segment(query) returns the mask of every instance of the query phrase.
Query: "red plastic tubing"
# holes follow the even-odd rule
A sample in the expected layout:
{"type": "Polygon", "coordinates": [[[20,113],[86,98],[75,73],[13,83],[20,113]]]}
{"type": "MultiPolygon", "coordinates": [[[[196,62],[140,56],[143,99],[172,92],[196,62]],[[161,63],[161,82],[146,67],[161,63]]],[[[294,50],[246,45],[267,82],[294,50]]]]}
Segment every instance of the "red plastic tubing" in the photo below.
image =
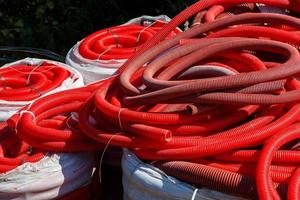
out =
{"type": "MultiPolygon", "coordinates": [[[[148,26],[136,25],[128,25],[118,26],[112,27],[95,32],[88,36],[80,43],[79,50],[80,55],[85,58],[95,60],[97,59],[102,60],[107,60],[116,59],[118,60],[127,59],[133,55],[145,42],[153,37],[166,23],[158,20],[148,26]]],[[[179,29],[175,29],[166,37],[168,38],[173,36],[179,33],[180,31],[179,29]]]]}
{"type": "Polygon", "coordinates": [[[64,81],[71,75],[69,71],[64,68],[57,65],[50,63],[44,62],[38,66],[34,65],[28,66],[19,64],[0,69],[0,77],[1,79],[0,84],[0,88],[1,92],[0,95],[0,99],[8,101],[29,101],[35,99],[48,92],[62,85],[63,81],[64,81]]]}
{"type": "Polygon", "coordinates": [[[18,137],[32,146],[43,150],[54,151],[72,152],[87,151],[94,151],[103,147],[103,145],[94,142],[88,138],[78,130],[76,115],[79,111],[83,102],[90,96],[92,92],[98,85],[94,84],[87,87],[60,92],[46,96],[37,100],[29,106],[24,107],[19,113],[15,114],[7,121],[10,126],[18,137]]]}
{"type": "MultiPolygon", "coordinates": [[[[128,54],[132,55],[115,76],[86,87],[52,95],[38,100],[24,110],[23,114],[18,114],[7,121],[19,137],[30,145],[46,150],[61,151],[85,151],[101,149],[106,145],[129,148],[144,160],[160,160],[154,164],[169,174],[190,183],[205,186],[218,190],[252,197],[256,195],[261,199],[277,199],[282,198],[295,199],[299,198],[299,172],[300,152],[294,148],[299,145],[300,93],[299,75],[300,71],[299,37],[297,33],[300,29],[300,20],[293,14],[300,11],[299,1],[287,0],[200,0],[180,13],[136,50],[116,48],[116,37],[110,32],[103,32],[109,39],[104,39],[101,32],[88,37],[81,48],[88,58],[95,59],[111,44],[116,59],[128,54]],[[256,12],[256,2],[289,10],[290,15],[285,14],[256,12]],[[196,14],[195,24],[189,29],[172,37],[166,38],[175,28],[196,14]],[[235,13],[221,16],[224,12],[240,8],[235,13]],[[98,36],[103,42],[98,42],[98,36]]],[[[122,34],[120,27],[114,27],[122,34]]]]}
{"type": "MultiPolygon", "coordinates": [[[[224,157],[224,152],[231,152],[238,149],[245,152],[257,152],[252,162],[258,162],[257,171],[245,167],[249,161],[239,161],[239,166],[229,166],[221,164],[213,164],[226,172],[220,171],[218,176],[207,175],[206,181],[199,183],[192,179],[185,179],[181,169],[188,169],[187,164],[182,163],[181,168],[177,168],[170,174],[190,182],[229,192],[228,188],[238,189],[235,182],[226,182],[229,175],[224,175],[229,172],[256,178],[256,182],[251,181],[251,187],[257,187],[258,196],[263,198],[267,190],[275,193],[273,183],[266,184],[261,176],[257,175],[260,171],[260,152],[255,147],[262,145],[275,133],[294,127],[300,115],[299,98],[299,84],[297,80],[299,60],[299,52],[294,46],[299,46],[299,37],[295,34],[271,25],[275,23],[299,29],[300,21],[295,17],[284,15],[268,13],[244,13],[239,15],[229,16],[215,20],[211,17],[211,22],[198,25],[168,40],[160,42],[171,28],[181,23],[190,16],[207,8],[211,5],[222,4],[222,1],[199,1],[176,17],[161,31],[154,38],[148,42],[119,70],[120,78],[113,78],[107,81],[101,86],[96,94],[87,101],[80,114],[79,126],[91,138],[101,143],[130,148],[142,158],[152,160],[170,160],[187,159],[194,162],[199,158],[209,156],[214,159],[222,158],[219,154],[223,153],[223,160],[231,163],[231,158],[224,157]],[[208,69],[200,68],[204,65],[211,65],[212,70],[217,70],[216,66],[234,71],[234,75],[227,74],[204,77],[203,72],[208,73],[208,69]],[[101,126],[93,127],[87,120],[96,108],[98,116],[97,120],[101,126]],[[217,107],[205,110],[207,104],[212,104],[217,107]],[[220,178],[215,187],[210,184],[220,178]],[[204,38],[190,40],[197,35],[204,38]],[[192,108],[196,109],[191,114],[187,112],[192,108]],[[148,63],[144,70],[139,68],[148,63]],[[272,26],[260,26],[268,23],[272,26]],[[119,90],[119,82],[123,89],[119,90]],[[251,148],[251,150],[241,150],[245,148],[251,148]],[[219,105],[226,105],[220,109],[219,105]],[[223,179],[219,177],[224,173],[223,179]]],[[[291,161],[295,157],[299,157],[299,153],[289,149],[278,151],[275,161],[279,163],[272,172],[263,172],[267,181],[273,180],[279,188],[285,188],[280,193],[281,197],[285,196],[288,182],[297,166],[297,161],[291,161]],[[292,166],[287,167],[283,162],[292,166]]],[[[261,3],[292,9],[291,5],[297,2],[285,1],[261,1],[261,3]]],[[[225,4],[250,3],[255,1],[230,1],[225,4]]],[[[237,175],[233,174],[230,180],[236,181],[244,187],[237,175]]],[[[196,175],[192,167],[197,164],[190,163],[191,177],[196,175]]],[[[261,164],[266,169],[270,166],[269,162],[261,164]]],[[[205,170],[200,170],[199,176],[204,176],[205,170]]],[[[218,174],[212,167],[212,173],[218,174]]],[[[168,168],[164,167],[165,172],[169,172],[168,168]]],[[[206,14],[212,12],[212,7],[206,14]]]]}
{"type": "Polygon", "coordinates": [[[1,122],[0,139],[0,173],[4,173],[8,171],[12,170],[26,162],[36,162],[40,160],[44,157],[44,153],[33,150],[33,152],[30,152],[30,146],[24,142],[18,139],[9,128],[5,122],[1,122]]]}

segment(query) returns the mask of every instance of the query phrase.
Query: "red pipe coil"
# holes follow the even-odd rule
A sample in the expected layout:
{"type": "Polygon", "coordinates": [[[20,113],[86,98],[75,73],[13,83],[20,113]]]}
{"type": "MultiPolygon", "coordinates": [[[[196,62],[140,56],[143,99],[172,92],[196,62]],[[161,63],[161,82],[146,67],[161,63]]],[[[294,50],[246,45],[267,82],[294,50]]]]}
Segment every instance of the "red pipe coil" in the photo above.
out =
{"type": "MultiPolygon", "coordinates": [[[[236,194],[247,197],[254,198],[256,194],[256,190],[255,179],[250,176],[243,175],[237,172],[233,172],[200,164],[193,163],[184,161],[172,161],[170,162],[160,163],[156,163],[155,166],[164,171],[168,174],[179,178],[187,182],[193,183],[197,185],[203,186],[220,191],[226,192],[230,194],[236,194]]],[[[276,190],[284,197],[286,193],[287,188],[286,184],[275,183],[276,190]]]]}
{"type": "MultiPolygon", "coordinates": [[[[273,183],[271,178],[270,180],[270,174],[268,166],[271,166],[272,158],[276,151],[284,144],[293,140],[300,138],[299,134],[300,132],[300,123],[297,123],[282,130],[268,140],[266,142],[262,150],[260,158],[259,158],[256,170],[256,181],[259,197],[262,199],[281,199],[277,193],[273,188],[273,183]]],[[[296,190],[298,189],[296,183],[296,187],[297,188],[293,189],[294,186],[289,186],[291,187],[288,192],[292,194],[287,195],[289,196],[294,195],[296,190]]],[[[300,198],[298,196],[296,199],[300,198]]],[[[296,182],[300,180],[296,180],[296,182]]]]}
{"type": "Polygon", "coordinates": [[[95,143],[84,135],[77,127],[78,127],[76,119],[72,119],[72,113],[74,114],[79,112],[82,104],[92,93],[98,86],[97,83],[86,87],[55,93],[44,97],[37,100],[29,106],[24,107],[20,112],[12,116],[7,122],[9,126],[13,129],[16,135],[22,140],[33,146],[43,150],[59,152],[59,151],[68,152],[91,151],[102,149],[103,145],[95,143]]]}
{"type": "Polygon", "coordinates": [[[33,162],[31,163],[37,162],[43,158],[44,157],[44,153],[37,151],[29,152],[32,151],[29,145],[22,141],[17,138],[8,127],[6,122],[1,122],[0,137],[0,173],[4,173],[8,171],[12,170],[21,165],[27,162],[33,162]]]}
{"type": "Polygon", "coordinates": [[[28,101],[33,100],[50,91],[62,85],[63,81],[64,81],[70,76],[70,72],[64,68],[57,65],[51,63],[43,62],[42,64],[29,66],[19,64],[3,68],[0,69],[0,99],[8,101],[28,101]]]}
{"type": "MultiPolygon", "coordinates": [[[[85,58],[94,60],[98,59],[103,60],[109,60],[113,59],[118,60],[127,59],[133,55],[145,42],[153,37],[165,24],[165,22],[157,20],[148,26],[136,25],[125,25],[112,27],[95,32],[88,36],[80,43],[79,48],[79,53],[85,58]]],[[[166,37],[168,38],[172,37],[181,32],[179,29],[175,29],[166,37]]]]}
{"type": "Polygon", "coordinates": [[[291,178],[290,179],[288,190],[288,194],[287,199],[290,200],[299,200],[300,194],[299,195],[300,187],[300,178],[299,180],[300,172],[300,168],[298,168],[293,174],[291,178]]]}
{"type": "MultiPolygon", "coordinates": [[[[261,3],[286,9],[296,12],[300,11],[299,1],[289,0],[212,0],[202,0],[189,7],[176,16],[150,39],[138,48],[136,52],[123,50],[115,54],[116,58],[122,58],[123,53],[132,55],[118,71],[117,75],[88,87],[68,92],[64,94],[60,93],[40,99],[25,109],[22,115],[16,115],[8,121],[9,125],[16,130],[16,134],[27,143],[42,149],[57,151],[72,151],[101,149],[106,145],[129,148],[144,160],[164,160],[156,165],[167,173],[188,182],[227,192],[248,195],[256,194],[263,199],[293,198],[298,195],[297,191],[299,179],[298,172],[300,153],[291,147],[297,142],[300,113],[300,94],[298,78],[300,73],[300,55],[298,49],[299,37],[294,33],[281,28],[287,26],[299,31],[300,27],[300,20],[292,16],[270,13],[245,13],[216,18],[224,9],[245,3],[261,3]],[[201,23],[171,38],[165,39],[175,28],[197,13],[201,23]],[[78,120],[73,120],[75,125],[60,130],[61,124],[51,117],[72,112],[79,114],[78,120]],[[88,140],[83,133],[94,141],[88,140]],[[74,131],[75,127],[81,130],[74,131]]],[[[103,44],[95,43],[90,35],[91,43],[83,47],[91,59],[95,59],[108,48],[103,44]],[[96,49],[96,52],[89,52],[88,49],[96,49]]],[[[113,49],[117,44],[113,33],[109,37],[113,49]]]]}
{"type": "MultiPolygon", "coordinates": [[[[92,138],[102,143],[107,143],[110,139],[110,145],[123,146],[131,148],[141,157],[147,159],[194,159],[205,156],[210,156],[239,148],[251,147],[260,145],[274,133],[289,126],[299,119],[299,105],[288,106],[289,103],[297,102],[299,96],[297,88],[293,88],[294,84],[299,85],[297,81],[289,78],[297,75],[300,71],[288,70],[299,63],[299,52],[288,44],[298,45],[297,37],[280,29],[273,34],[274,27],[259,27],[252,29],[252,35],[247,35],[241,30],[248,27],[240,26],[236,27],[236,35],[227,34],[231,37],[249,37],[258,39],[231,38],[227,39],[199,39],[175,48],[174,47],[180,40],[198,35],[239,23],[254,23],[277,22],[299,29],[299,20],[293,17],[275,14],[246,14],[238,16],[228,17],[201,26],[197,26],[171,39],[160,43],[151,49],[150,47],[155,41],[167,28],[160,32],[155,38],[143,46],[143,50],[133,56],[120,70],[120,82],[124,91],[120,91],[116,86],[118,79],[112,79],[103,84],[94,97],[89,100],[80,114],[80,126],[83,131],[92,138]],[[247,114],[247,118],[254,113],[260,113],[254,119],[231,130],[216,132],[206,137],[199,132],[199,136],[180,137],[175,134],[181,124],[191,128],[191,123],[200,122],[202,115],[190,116],[180,113],[160,113],[156,113],[157,106],[151,108],[152,104],[177,104],[226,104],[247,105],[256,104],[261,105],[247,114]],[[179,75],[197,63],[205,63],[205,59],[211,59],[215,57],[220,57],[221,53],[224,63],[241,72],[234,76],[225,76],[202,79],[182,80],[175,80],[179,75]],[[237,57],[242,56],[235,53],[240,50],[265,51],[275,54],[283,59],[285,63],[275,62],[277,67],[269,67],[268,60],[264,60],[260,55],[252,54],[250,69],[246,73],[230,65],[231,59],[238,60],[231,57],[225,56],[223,52],[230,51],[237,57]],[[116,136],[107,132],[91,128],[87,121],[88,115],[95,108],[117,129],[116,136]],[[140,141],[137,136],[138,132],[150,129],[152,135],[170,136],[171,129],[172,137],[165,140],[165,144],[158,142],[161,137],[157,136],[158,141],[151,145],[142,140],[145,136],[140,135],[140,141]],[[150,62],[140,76],[136,68],[150,62]],[[144,127],[137,132],[134,128],[142,123],[144,127]],[[174,48],[155,59],[155,57],[172,47],[174,48]],[[270,87],[276,82],[280,83],[277,88],[270,87]],[[143,83],[146,87],[146,90],[141,89],[143,83]],[[285,106],[270,104],[286,104],[285,106]],[[200,93],[198,96],[193,93],[200,93]],[[218,90],[223,92],[213,92],[218,90]],[[126,131],[126,135],[121,133],[126,131]]],[[[291,173],[283,180],[286,182],[291,173]]],[[[213,120],[215,115],[210,113],[213,120]]],[[[203,1],[195,4],[201,4],[203,1]]],[[[107,127],[103,126],[102,130],[107,127]]]]}

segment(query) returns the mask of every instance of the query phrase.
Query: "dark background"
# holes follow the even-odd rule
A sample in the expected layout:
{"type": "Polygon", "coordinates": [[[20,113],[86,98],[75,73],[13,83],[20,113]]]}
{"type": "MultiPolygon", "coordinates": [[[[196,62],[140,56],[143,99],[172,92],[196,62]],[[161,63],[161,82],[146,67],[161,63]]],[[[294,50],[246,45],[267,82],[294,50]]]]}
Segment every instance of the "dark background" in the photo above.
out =
{"type": "Polygon", "coordinates": [[[144,15],[154,15],[165,14],[172,17],[196,0],[81,0],[32,0],[28,1],[20,0],[0,0],[0,46],[23,46],[41,48],[47,49],[63,55],[78,41],[94,31],[107,27],[123,23],[132,18],[144,15]]]}

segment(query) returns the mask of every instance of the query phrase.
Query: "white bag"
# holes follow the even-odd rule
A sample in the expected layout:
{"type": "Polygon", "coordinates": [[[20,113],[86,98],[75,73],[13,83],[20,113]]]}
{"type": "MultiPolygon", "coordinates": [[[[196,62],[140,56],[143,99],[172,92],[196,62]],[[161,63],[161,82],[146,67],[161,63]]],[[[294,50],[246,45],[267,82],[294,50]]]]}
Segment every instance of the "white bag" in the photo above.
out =
{"type": "Polygon", "coordinates": [[[23,199],[34,200],[39,200],[59,198],[81,187],[90,183],[95,169],[95,155],[92,153],[61,153],[57,154],[48,154],[41,160],[35,163],[26,163],[12,170],[2,174],[0,174],[0,200],[19,200],[23,199]]]}
{"type": "MultiPolygon", "coordinates": [[[[54,64],[66,69],[71,73],[70,77],[65,80],[60,87],[59,87],[44,94],[40,97],[39,98],[46,96],[46,95],[65,90],[80,87],[84,85],[82,75],[75,69],[63,63],[43,59],[31,58],[27,58],[3,65],[1,68],[7,68],[11,66],[20,64],[31,65],[37,65],[43,62],[46,62],[54,64]]],[[[34,101],[35,100],[29,101],[10,101],[0,100],[0,121],[5,121],[19,110],[26,105],[27,105],[34,101]]]]}
{"type": "Polygon", "coordinates": [[[219,192],[211,190],[204,188],[198,189],[189,184],[185,183],[165,174],[165,173],[149,164],[145,164],[140,160],[132,153],[129,150],[125,149],[123,151],[122,163],[123,179],[122,177],[123,187],[123,200],[190,200],[221,200],[228,199],[241,200],[245,198],[236,197],[219,192]]]}

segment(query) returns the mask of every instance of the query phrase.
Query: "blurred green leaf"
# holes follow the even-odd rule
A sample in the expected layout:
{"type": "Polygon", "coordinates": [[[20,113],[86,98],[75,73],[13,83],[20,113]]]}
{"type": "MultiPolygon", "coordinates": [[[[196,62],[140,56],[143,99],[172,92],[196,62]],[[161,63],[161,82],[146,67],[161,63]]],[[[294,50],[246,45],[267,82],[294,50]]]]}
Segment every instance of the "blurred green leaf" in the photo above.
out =
{"type": "Polygon", "coordinates": [[[36,11],[35,14],[36,12],[36,17],[38,18],[42,18],[45,13],[45,11],[46,11],[44,6],[39,6],[36,11]]]}
{"type": "Polygon", "coordinates": [[[53,1],[49,0],[47,0],[47,6],[50,10],[54,9],[55,5],[53,1]]]}
{"type": "Polygon", "coordinates": [[[15,24],[15,27],[18,27],[22,28],[24,25],[23,20],[21,19],[17,19],[14,24],[15,24]]]}

